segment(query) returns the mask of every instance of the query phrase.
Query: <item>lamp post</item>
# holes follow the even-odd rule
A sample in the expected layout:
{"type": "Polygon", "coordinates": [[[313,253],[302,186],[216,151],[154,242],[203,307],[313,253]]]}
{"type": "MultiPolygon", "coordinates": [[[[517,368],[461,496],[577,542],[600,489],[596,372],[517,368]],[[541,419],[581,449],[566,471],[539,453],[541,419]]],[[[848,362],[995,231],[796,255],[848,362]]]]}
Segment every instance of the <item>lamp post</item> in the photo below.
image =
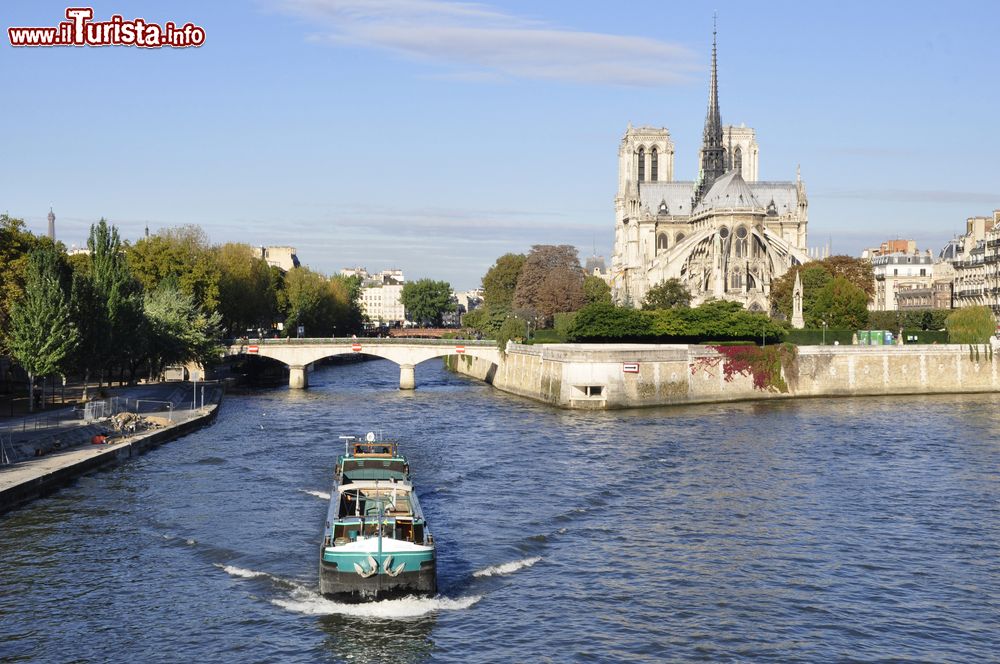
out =
{"type": "Polygon", "coordinates": [[[822,344],[820,345],[825,345],[825,334],[827,327],[827,323],[825,320],[821,320],[822,330],[823,330],[822,335],[822,344]]]}

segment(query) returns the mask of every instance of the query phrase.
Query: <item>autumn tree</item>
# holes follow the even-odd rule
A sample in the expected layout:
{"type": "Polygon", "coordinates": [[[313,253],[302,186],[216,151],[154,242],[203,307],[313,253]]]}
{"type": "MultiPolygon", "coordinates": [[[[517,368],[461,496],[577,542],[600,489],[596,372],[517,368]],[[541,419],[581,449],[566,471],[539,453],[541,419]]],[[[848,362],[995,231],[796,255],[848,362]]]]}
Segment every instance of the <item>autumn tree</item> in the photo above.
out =
{"type": "MultiPolygon", "coordinates": [[[[0,217],[0,333],[4,330],[12,305],[23,296],[30,252],[39,246],[39,239],[27,230],[23,220],[2,213],[0,217]]],[[[0,340],[4,335],[0,334],[0,340]]]]}
{"type": "Polygon", "coordinates": [[[218,272],[218,311],[222,318],[222,326],[232,335],[242,335],[246,330],[264,326],[269,327],[274,319],[277,303],[270,267],[254,248],[241,243],[228,243],[214,249],[218,272]]]}
{"type": "Polygon", "coordinates": [[[128,262],[131,270],[146,292],[153,292],[165,278],[173,278],[182,292],[192,296],[197,304],[208,313],[217,309],[220,299],[220,274],[219,263],[204,231],[194,224],[171,228],[161,229],[157,234],[141,239],[128,249],[128,262]]]}
{"type": "Polygon", "coordinates": [[[555,313],[575,311],[586,305],[586,297],[583,286],[585,275],[579,262],[577,249],[569,245],[534,245],[526,258],[514,293],[513,308],[532,313],[539,328],[549,323],[555,313]]]}
{"type": "Polygon", "coordinates": [[[642,309],[647,310],[669,309],[679,307],[690,307],[691,294],[683,283],[678,278],[672,278],[664,281],[648,290],[642,305],[642,309]]]}

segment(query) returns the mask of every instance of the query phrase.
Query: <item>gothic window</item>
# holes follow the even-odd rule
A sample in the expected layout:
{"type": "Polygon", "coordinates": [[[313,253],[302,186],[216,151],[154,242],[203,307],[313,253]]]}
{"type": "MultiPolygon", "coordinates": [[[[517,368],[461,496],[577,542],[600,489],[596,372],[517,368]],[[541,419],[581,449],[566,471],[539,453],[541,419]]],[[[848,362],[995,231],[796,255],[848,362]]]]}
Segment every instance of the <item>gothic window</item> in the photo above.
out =
{"type": "Polygon", "coordinates": [[[669,215],[669,209],[667,203],[662,199],[658,209],[658,214],[663,215],[669,215]]]}
{"type": "Polygon", "coordinates": [[[729,235],[730,231],[729,231],[728,227],[723,226],[721,227],[720,227],[718,232],[721,239],[725,240],[725,239],[729,237],[729,235]]]}
{"type": "Polygon", "coordinates": [[[682,233],[678,233],[675,239],[675,245],[679,243],[684,239],[685,235],[682,233]]]}
{"type": "Polygon", "coordinates": [[[743,258],[748,257],[748,229],[744,226],[738,226],[735,232],[736,240],[734,244],[734,254],[736,258],[743,258]]]}
{"type": "Polygon", "coordinates": [[[658,153],[657,148],[653,146],[650,153],[651,163],[650,168],[651,174],[650,181],[658,181],[658,153]]]}
{"type": "Polygon", "coordinates": [[[668,236],[665,234],[659,234],[657,241],[657,250],[660,251],[666,250],[668,247],[668,236]]]}
{"type": "Polygon", "coordinates": [[[742,153],[741,149],[738,145],[734,150],[733,159],[733,168],[738,171],[742,171],[742,153]]]}
{"type": "Polygon", "coordinates": [[[644,181],[645,177],[645,151],[643,147],[640,147],[638,153],[638,181],[640,182],[644,181]]]}
{"type": "Polygon", "coordinates": [[[734,272],[731,276],[730,283],[730,287],[733,289],[742,289],[742,274],[739,272],[734,272]]]}

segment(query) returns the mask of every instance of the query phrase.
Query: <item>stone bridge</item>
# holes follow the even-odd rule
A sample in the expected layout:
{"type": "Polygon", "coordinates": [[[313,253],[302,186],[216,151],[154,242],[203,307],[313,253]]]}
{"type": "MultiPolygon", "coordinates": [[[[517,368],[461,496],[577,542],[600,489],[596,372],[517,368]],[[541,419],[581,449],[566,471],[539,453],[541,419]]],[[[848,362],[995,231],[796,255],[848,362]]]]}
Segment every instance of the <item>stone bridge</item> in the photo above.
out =
{"type": "Polygon", "coordinates": [[[313,338],[309,339],[251,339],[233,340],[228,347],[226,355],[245,354],[271,358],[287,365],[290,369],[289,387],[302,389],[308,387],[308,366],[321,359],[341,355],[363,354],[390,360],[400,366],[400,389],[410,390],[415,388],[414,366],[429,359],[454,355],[475,357],[497,364],[501,359],[495,340],[464,340],[385,338],[367,338],[347,339],[313,338]]]}

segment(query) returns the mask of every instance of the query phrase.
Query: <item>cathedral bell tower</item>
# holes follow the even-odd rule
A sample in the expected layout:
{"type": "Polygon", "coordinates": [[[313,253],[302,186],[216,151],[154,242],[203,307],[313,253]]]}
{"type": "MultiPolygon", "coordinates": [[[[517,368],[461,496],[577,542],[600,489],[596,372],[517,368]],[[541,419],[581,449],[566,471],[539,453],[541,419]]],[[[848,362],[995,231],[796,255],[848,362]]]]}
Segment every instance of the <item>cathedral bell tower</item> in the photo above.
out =
{"type": "Polygon", "coordinates": [[[717,28],[713,24],[713,36],[712,59],[709,101],[703,134],[703,144],[701,151],[699,182],[696,190],[694,204],[698,203],[716,179],[722,176],[726,170],[726,152],[723,142],[723,133],[718,98],[717,65],[717,28]]]}

